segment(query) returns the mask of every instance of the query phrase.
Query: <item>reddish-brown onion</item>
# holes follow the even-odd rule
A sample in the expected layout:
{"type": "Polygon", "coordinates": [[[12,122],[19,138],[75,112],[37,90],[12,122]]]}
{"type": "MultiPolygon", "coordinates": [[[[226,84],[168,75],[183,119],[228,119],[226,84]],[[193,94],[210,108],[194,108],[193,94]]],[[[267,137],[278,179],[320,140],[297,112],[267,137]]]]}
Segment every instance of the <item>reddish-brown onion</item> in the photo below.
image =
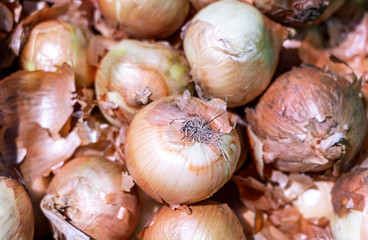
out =
{"type": "Polygon", "coordinates": [[[139,207],[138,198],[134,187],[129,192],[125,192],[126,179],[124,176],[123,167],[104,158],[95,156],[86,156],[73,159],[66,164],[56,175],[51,182],[48,191],[48,198],[54,203],[55,209],[62,213],[70,223],[95,239],[117,240],[126,239],[131,235],[137,223],[139,215],[139,207]]]}
{"type": "Polygon", "coordinates": [[[0,239],[13,239],[32,240],[34,233],[34,217],[33,213],[32,204],[28,195],[28,194],[22,185],[17,181],[7,177],[0,176],[0,239]]]}
{"type": "Polygon", "coordinates": [[[348,167],[352,158],[358,150],[363,140],[366,126],[366,114],[361,100],[354,85],[339,75],[314,67],[296,68],[278,77],[261,98],[254,109],[247,108],[246,117],[248,124],[248,131],[253,153],[258,171],[262,174],[264,164],[272,164],[280,170],[293,172],[302,171],[321,171],[333,167],[348,167]]]}
{"type": "Polygon", "coordinates": [[[162,98],[149,104],[137,113],[130,124],[127,132],[125,148],[126,164],[130,174],[139,187],[157,201],[167,203],[171,205],[194,203],[207,198],[213,194],[228,181],[235,170],[240,154],[240,145],[239,138],[235,130],[231,127],[227,116],[226,105],[222,100],[216,99],[206,102],[194,97],[190,97],[189,92],[185,92],[183,96],[171,96],[162,98]]]}
{"type": "Polygon", "coordinates": [[[184,239],[188,240],[193,239],[215,239],[246,240],[241,224],[234,213],[227,204],[222,204],[211,201],[207,201],[190,206],[190,213],[187,212],[181,209],[174,210],[167,206],[164,206],[157,211],[146,224],[146,226],[141,235],[144,240],[163,239],[167,240],[176,239],[184,239]]]}

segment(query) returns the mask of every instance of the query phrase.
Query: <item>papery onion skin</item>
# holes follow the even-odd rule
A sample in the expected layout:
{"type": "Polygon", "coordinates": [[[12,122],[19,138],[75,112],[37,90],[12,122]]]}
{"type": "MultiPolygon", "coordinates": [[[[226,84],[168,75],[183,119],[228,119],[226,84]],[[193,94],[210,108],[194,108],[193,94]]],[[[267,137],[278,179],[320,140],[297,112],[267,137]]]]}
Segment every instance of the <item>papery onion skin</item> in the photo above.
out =
{"type": "Polygon", "coordinates": [[[341,76],[318,68],[305,66],[301,68],[296,68],[278,77],[261,98],[254,109],[247,108],[246,117],[248,125],[248,133],[254,158],[256,162],[257,169],[261,174],[263,170],[263,165],[272,163],[275,167],[283,171],[293,172],[320,171],[333,167],[346,168],[352,163],[351,159],[358,150],[363,140],[366,126],[366,117],[362,102],[357,93],[354,86],[341,76]]]}
{"type": "Polygon", "coordinates": [[[334,212],[332,218],[331,216],[330,224],[333,235],[336,240],[359,240],[368,239],[368,197],[368,168],[358,168],[344,174],[338,179],[331,191],[333,208],[334,212]]]}
{"type": "Polygon", "coordinates": [[[193,97],[189,97],[185,96],[173,96],[165,97],[151,103],[138,112],[133,119],[128,129],[124,151],[128,170],[137,185],[155,200],[172,205],[183,204],[190,204],[208,198],[227,182],[235,170],[240,154],[240,143],[236,131],[229,125],[224,102],[218,99],[214,99],[207,103],[193,97]],[[197,117],[210,122],[206,124],[201,128],[187,128],[188,131],[193,130],[203,132],[206,126],[219,133],[219,138],[209,137],[207,133],[202,134],[204,138],[208,138],[211,142],[207,143],[194,140],[190,142],[185,134],[180,131],[184,123],[191,117],[197,117]],[[221,146],[222,150],[217,147],[221,146]]]}
{"type": "Polygon", "coordinates": [[[100,10],[105,18],[114,23],[120,24],[121,28],[132,37],[140,39],[162,39],[169,36],[179,29],[183,23],[189,11],[190,4],[189,4],[188,0],[177,0],[173,1],[159,0],[145,0],[137,2],[133,0],[115,0],[111,1],[107,0],[98,0],[98,5],[100,10]]]}
{"type": "Polygon", "coordinates": [[[76,76],[76,83],[77,87],[89,87],[93,86],[95,70],[88,62],[88,44],[92,34],[88,29],[63,21],[50,20],[38,24],[33,28],[25,46],[21,53],[20,60],[20,64],[23,69],[31,71],[37,70],[52,71],[56,71],[57,67],[67,63],[74,68],[76,76]]]}
{"type": "Polygon", "coordinates": [[[95,156],[86,156],[73,159],[68,162],[53,179],[49,186],[48,193],[55,195],[55,203],[59,203],[59,207],[68,218],[70,223],[95,239],[104,239],[108,240],[123,239],[127,239],[132,233],[137,223],[139,215],[139,207],[138,198],[134,189],[129,192],[122,191],[122,180],[123,167],[104,158],[95,156]]]}
{"type": "Polygon", "coordinates": [[[163,239],[213,239],[246,240],[242,227],[234,212],[230,208],[226,203],[222,204],[211,201],[207,201],[190,206],[191,214],[179,209],[174,210],[167,206],[161,207],[152,217],[147,223],[147,227],[143,231],[141,235],[144,240],[163,239]]]}
{"type": "Polygon", "coordinates": [[[203,96],[207,98],[220,98],[226,101],[229,107],[234,107],[243,105],[249,102],[262,93],[270,82],[275,70],[278,61],[278,57],[283,41],[287,35],[286,29],[280,25],[272,22],[266,18],[254,7],[245,3],[231,0],[224,0],[211,4],[203,9],[194,17],[189,25],[185,30],[184,42],[183,43],[185,54],[191,67],[191,73],[195,82],[200,86],[203,96]]]}
{"type": "Polygon", "coordinates": [[[22,185],[17,181],[7,177],[0,176],[0,239],[15,239],[32,240],[34,233],[34,217],[33,213],[32,204],[28,195],[28,194],[22,185]]]}
{"type": "Polygon", "coordinates": [[[125,123],[129,123],[138,110],[151,101],[156,100],[164,96],[182,94],[190,85],[189,68],[185,60],[178,52],[168,45],[163,43],[152,43],[134,40],[123,40],[110,50],[108,54],[104,57],[96,74],[95,89],[100,108],[106,119],[115,126],[121,126],[125,123]]]}

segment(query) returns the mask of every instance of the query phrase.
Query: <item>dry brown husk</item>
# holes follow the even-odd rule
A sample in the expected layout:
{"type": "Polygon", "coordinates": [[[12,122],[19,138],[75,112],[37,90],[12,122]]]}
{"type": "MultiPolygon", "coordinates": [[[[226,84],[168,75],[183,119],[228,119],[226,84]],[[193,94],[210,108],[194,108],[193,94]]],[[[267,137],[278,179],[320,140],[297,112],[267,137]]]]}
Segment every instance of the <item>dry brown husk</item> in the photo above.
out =
{"type": "Polygon", "coordinates": [[[341,167],[346,168],[352,164],[351,160],[358,150],[363,140],[366,127],[366,113],[357,92],[357,82],[351,84],[341,76],[312,66],[305,66],[301,68],[296,68],[280,76],[275,81],[261,98],[255,108],[246,110],[246,117],[248,124],[248,133],[255,162],[258,171],[262,175],[265,164],[271,164],[283,171],[293,172],[322,171],[333,167],[338,172],[341,167]]]}

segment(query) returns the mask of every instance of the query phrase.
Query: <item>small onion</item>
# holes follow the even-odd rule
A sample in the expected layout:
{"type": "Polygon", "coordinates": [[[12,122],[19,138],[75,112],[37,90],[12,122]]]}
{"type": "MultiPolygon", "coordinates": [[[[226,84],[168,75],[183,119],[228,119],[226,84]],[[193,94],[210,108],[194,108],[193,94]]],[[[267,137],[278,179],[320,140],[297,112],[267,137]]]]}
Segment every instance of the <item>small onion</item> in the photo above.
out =
{"type": "Polygon", "coordinates": [[[52,20],[39,23],[33,28],[21,54],[20,63],[22,68],[31,71],[37,70],[56,71],[56,67],[66,63],[74,67],[76,76],[76,85],[79,87],[89,87],[93,85],[94,75],[94,70],[88,62],[88,44],[92,34],[88,29],[67,22],[52,20]]]}
{"type": "Polygon", "coordinates": [[[275,71],[278,60],[278,56],[283,42],[287,35],[286,29],[264,17],[257,9],[248,4],[232,0],[225,0],[211,4],[199,12],[193,19],[185,31],[184,42],[184,48],[186,56],[191,67],[191,73],[195,82],[200,86],[201,94],[207,98],[220,98],[227,101],[229,107],[241,106],[249,102],[263,92],[269,83],[275,71]]]}
{"type": "Polygon", "coordinates": [[[125,180],[123,172],[123,167],[104,158],[95,156],[86,156],[73,159],[66,164],[56,175],[51,182],[48,191],[48,195],[44,198],[50,199],[57,210],[64,215],[69,222],[82,231],[96,239],[114,240],[127,239],[132,233],[138,221],[139,211],[138,197],[134,188],[129,192],[123,191],[125,180]]]}
{"type": "Polygon", "coordinates": [[[246,117],[248,124],[248,131],[253,155],[256,161],[257,170],[262,174],[264,164],[272,164],[280,170],[293,172],[300,171],[322,171],[334,166],[336,171],[341,167],[348,167],[352,158],[358,150],[363,140],[366,126],[366,117],[362,102],[359,97],[354,86],[341,76],[315,67],[295,68],[277,78],[261,98],[254,109],[247,108],[246,117]]]}
{"type": "Polygon", "coordinates": [[[337,181],[332,190],[332,201],[334,213],[330,220],[330,224],[333,235],[336,240],[359,240],[368,239],[368,168],[359,168],[342,175],[337,181]]]}
{"type": "Polygon", "coordinates": [[[20,183],[10,178],[0,176],[0,239],[13,239],[32,240],[34,233],[34,217],[32,208],[32,204],[28,195],[28,194],[20,183]]]}
{"type": "Polygon", "coordinates": [[[155,200],[172,205],[194,203],[207,198],[213,194],[229,180],[236,168],[240,153],[240,145],[239,138],[236,132],[229,124],[226,109],[226,105],[221,99],[214,99],[206,103],[194,97],[190,97],[188,91],[182,96],[175,96],[165,97],[151,103],[137,113],[128,128],[125,147],[126,164],[130,174],[139,187],[155,200]]]}
{"type": "Polygon", "coordinates": [[[183,57],[175,50],[166,44],[145,42],[133,40],[123,40],[109,51],[109,52],[103,59],[98,69],[96,76],[95,89],[100,108],[106,119],[111,123],[117,126],[122,126],[123,123],[129,123],[138,110],[151,101],[156,100],[164,96],[182,94],[186,90],[189,83],[189,69],[183,57]]]}
{"type": "Polygon", "coordinates": [[[133,0],[98,0],[98,5],[100,10],[105,18],[114,23],[118,23],[122,29],[134,38],[145,39],[151,38],[160,39],[166,38],[178,30],[183,23],[189,11],[190,4],[189,4],[188,0],[177,0],[173,1],[161,0],[142,0],[138,2],[133,0]]]}
{"type": "Polygon", "coordinates": [[[189,240],[192,239],[215,239],[246,240],[241,224],[234,213],[227,204],[222,204],[211,201],[207,201],[202,203],[190,206],[191,214],[179,209],[173,210],[169,206],[164,206],[157,211],[147,223],[147,227],[142,231],[141,236],[144,240],[161,239],[168,239],[166,240],[177,239],[189,240]]]}

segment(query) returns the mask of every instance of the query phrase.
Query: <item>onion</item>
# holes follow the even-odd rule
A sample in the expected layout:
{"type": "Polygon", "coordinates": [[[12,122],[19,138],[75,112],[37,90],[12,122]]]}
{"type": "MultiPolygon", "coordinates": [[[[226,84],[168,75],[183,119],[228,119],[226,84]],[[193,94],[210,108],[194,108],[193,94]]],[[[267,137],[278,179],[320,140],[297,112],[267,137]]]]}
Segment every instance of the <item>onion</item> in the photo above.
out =
{"type": "Polygon", "coordinates": [[[27,193],[23,187],[20,183],[10,178],[1,176],[0,177],[0,239],[15,239],[32,240],[34,233],[34,219],[31,201],[27,193]]]}
{"type": "Polygon", "coordinates": [[[141,236],[144,240],[157,239],[235,239],[244,240],[246,239],[240,223],[236,216],[227,204],[221,204],[211,201],[207,201],[202,203],[190,206],[191,213],[189,214],[182,210],[173,210],[167,206],[164,206],[157,211],[146,225],[148,226],[142,232],[141,236]]]}
{"type": "Polygon", "coordinates": [[[232,0],[225,0],[211,4],[202,10],[194,17],[189,25],[186,29],[184,39],[184,48],[186,56],[191,67],[191,73],[196,83],[200,86],[201,92],[200,94],[207,98],[220,98],[227,101],[229,107],[241,106],[249,102],[263,92],[269,83],[275,70],[278,61],[278,57],[283,41],[286,37],[287,33],[286,29],[279,25],[272,22],[266,18],[255,8],[250,5],[240,2],[232,0]]]}
{"type": "Polygon", "coordinates": [[[356,91],[355,86],[339,75],[316,68],[307,66],[302,68],[296,68],[278,77],[261,98],[254,109],[247,108],[246,117],[248,124],[248,133],[258,172],[262,175],[264,164],[272,164],[278,169],[291,172],[322,171],[332,167],[337,171],[340,167],[345,168],[349,167],[352,158],[358,150],[363,140],[366,126],[366,118],[363,105],[356,91]]]}
{"type": "Polygon", "coordinates": [[[37,70],[56,71],[56,67],[60,66],[64,63],[67,63],[74,67],[76,76],[76,85],[79,87],[89,87],[93,85],[94,75],[94,69],[88,64],[88,44],[92,34],[87,28],[83,28],[74,24],[62,21],[51,20],[40,23],[33,28],[21,54],[20,63],[22,68],[31,71],[37,70]]]}
{"type": "Polygon", "coordinates": [[[274,1],[258,0],[249,0],[258,8],[269,17],[273,20],[279,22],[283,24],[294,26],[305,26],[310,25],[317,24],[327,19],[338,9],[344,4],[345,0],[278,0],[274,1]]]}
{"type": "Polygon", "coordinates": [[[333,235],[336,240],[359,240],[368,239],[368,213],[367,202],[368,170],[367,168],[358,168],[342,175],[337,181],[332,190],[332,201],[334,213],[330,222],[331,228],[333,235]]]}
{"type": "Polygon", "coordinates": [[[123,123],[129,123],[138,110],[151,101],[170,95],[175,95],[183,93],[189,83],[189,70],[185,61],[177,51],[165,44],[144,42],[133,40],[123,40],[113,48],[109,52],[103,59],[97,72],[96,77],[95,89],[100,108],[106,119],[111,123],[117,126],[122,126],[123,123]]]}
{"type": "Polygon", "coordinates": [[[178,30],[183,23],[189,11],[189,4],[188,0],[177,0],[173,1],[159,0],[145,0],[137,2],[132,0],[98,0],[98,5],[100,10],[105,18],[114,23],[116,23],[126,32],[131,36],[135,38],[144,39],[152,38],[159,39],[166,38],[178,30]]]}
{"type": "Polygon", "coordinates": [[[137,185],[155,200],[172,205],[194,203],[209,197],[228,181],[236,168],[240,153],[240,143],[237,133],[229,124],[226,109],[226,105],[222,100],[214,99],[206,103],[196,98],[189,96],[189,92],[185,92],[183,96],[175,96],[165,97],[151,103],[137,113],[129,126],[126,137],[125,152],[127,168],[137,185]]]}
{"type": "MultiPolygon", "coordinates": [[[[135,190],[131,188],[130,192],[123,191],[127,183],[123,173],[123,167],[110,161],[101,157],[93,156],[86,156],[73,159],[66,164],[56,175],[51,182],[48,191],[48,195],[43,199],[42,206],[47,203],[64,216],[66,220],[85,233],[96,239],[127,239],[132,233],[137,223],[139,215],[139,208],[137,195],[135,190]]],[[[56,226],[57,229],[63,229],[59,226],[56,226]]]]}

